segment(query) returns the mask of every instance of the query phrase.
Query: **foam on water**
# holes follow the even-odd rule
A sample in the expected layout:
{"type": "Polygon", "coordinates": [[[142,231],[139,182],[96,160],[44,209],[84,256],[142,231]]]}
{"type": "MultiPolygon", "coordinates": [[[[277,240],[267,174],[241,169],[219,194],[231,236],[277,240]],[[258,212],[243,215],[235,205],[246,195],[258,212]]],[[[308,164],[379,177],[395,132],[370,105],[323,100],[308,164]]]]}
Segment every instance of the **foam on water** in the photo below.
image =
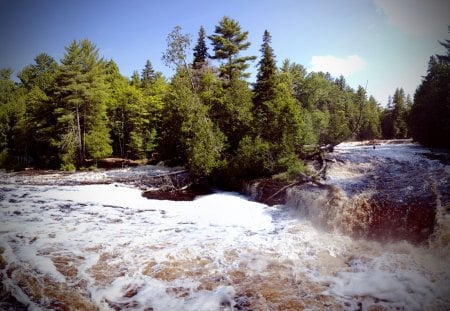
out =
{"type": "Polygon", "coordinates": [[[0,244],[6,264],[1,272],[4,286],[31,309],[75,306],[86,309],[116,310],[121,309],[144,310],[253,310],[266,308],[272,310],[320,309],[367,310],[376,306],[388,309],[404,308],[408,310],[441,310],[450,308],[450,253],[448,243],[438,247],[414,246],[405,242],[385,244],[355,239],[332,231],[322,231],[292,209],[281,206],[269,207],[233,193],[218,193],[198,198],[191,202],[179,202],[148,200],[142,197],[140,190],[122,184],[74,186],[19,186],[12,184],[0,185],[0,244]]]}

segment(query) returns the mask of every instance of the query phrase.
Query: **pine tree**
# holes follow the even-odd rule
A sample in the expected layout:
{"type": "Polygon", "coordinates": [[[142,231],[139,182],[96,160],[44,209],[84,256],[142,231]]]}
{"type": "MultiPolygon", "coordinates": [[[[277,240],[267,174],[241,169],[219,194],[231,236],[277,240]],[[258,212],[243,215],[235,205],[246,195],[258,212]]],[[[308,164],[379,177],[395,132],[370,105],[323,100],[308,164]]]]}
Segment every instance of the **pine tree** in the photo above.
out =
{"type": "Polygon", "coordinates": [[[285,59],[281,67],[281,71],[286,74],[287,74],[288,82],[290,85],[292,93],[295,99],[301,104],[302,104],[301,100],[302,96],[302,89],[307,73],[306,68],[303,66],[294,62],[291,63],[288,59],[285,59]]]}
{"type": "Polygon", "coordinates": [[[266,29],[263,36],[263,43],[260,50],[262,54],[262,57],[258,65],[258,71],[254,88],[254,102],[256,113],[259,116],[263,118],[265,114],[263,106],[264,102],[268,101],[273,99],[275,94],[276,80],[277,71],[275,57],[274,52],[271,46],[271,35],[266,29]]]}
{"type": "Polygon", "coordinates": [[[380,118],[378,104],[373,96],[370,96],[369,99],[364,106],[363,110],[361,126],[357,136],[358,140],[368,140],[378,138],[380,137],[381,130],[380,127],[380,118]]]}
{"type": "Polygon", "coordinates": [[[26,111],[26,99],[24,89],[15,85],[11,78],[12,70],[3,68],[0,72],[0,167],[16,168],[28,164],[28,133],[27,129],[28,125],[26,111]]]}
{"type": "Polygon", "coordinates": [[[427,146],[437,147],[450,148],[450,120],[450,39],[445,42],[440,42],[446,49],[446,55],[438,55],[430,57],[427,74],[423,79],[416,91],[414,97],[414,102],[411,108],[409,119],[409,128],[414,139],[427,146]]]}
{"type": "Polygon", "coordinates": [[[52,57],[44,53],[35,56],[35,63],[27,66],[18,74],[23,86],[26,90],[27,104],[27,132],[32,133],[28,140],[28,155],[33,158],[35,166],[53,167],[58,162],[57,154],[58,154],[55,129],[57,121],[53,112],[56,107],[57,103],[55,96],[56,79],[58,71],[58,65],[52,57]]]}
{"type": "Polygon", "coordinates": [[[61,65],[57,82],[57,88],[61,101],[61,106],[54,110],[61,130],[60,137],[61,160],[66,168],[72,168],[75,163],[82,165],[87,157],[98,159],[111,154],[110,138],[106,125],[106,107],[103,100],[106,96],[107,88],[105,81],[105,63],[99,56],[97,47],[87,39],[78,42],[74,40],[66,49],[66,53],[61,61],[61,65]]]}
{"type": "Polygon", "coordinates": [[[12,73],[13,73],[12,69],[8,68],[6,68],[0,70],[0,105],[5,104],[12,98],[15,87],[14,83],[11,78],[12,73]]]}
{"type": "Polygon", "coordinates": [[[132,75],[130,81],[130,85],[134,86],[135,87],[139,87],[141,86],[141,82],[139,74],[137,70],[135,70],[132,75]]]}
{"type": "Polygon", "coordinates": [[[221,76],[227,81],[229,81],[235,78],[246,77],[250,75],[244,71],[249,67],[248,62],[257,58],[254,56],[245,56],[239,57],[239,52],[246,50],[250,46],[250,42],[247,41],[248,35],[248,31],[242,32],[241,27],[238,22],[226,16],[224,16],[215,28],[215,34],[208,37],[212,42],[214,53],[211,57],[213,59],[224,61],[219,68],[221,76]]]}
{"type": "Polygon", "coordinates": [[[334,82],[339,88],[342,92],[343,91],[345,90],[347,85],[346,82],[346,81],[343,75],[340,75],[338,79],[337,77],[334,82]]]}
{"type": "Polygon", "coordinates": [[[143,88],[147,88],[148,87],[155,81],[156,77],[156,75],[150,60],[147,60],[144,68],[142,71],[141,80],[141,84],[143,88]]]}
{"type": "MultiPolygon", "coordinates": [[[[445,42],[443,42],[439,41],[439,42],[446,50],[446,54],[444,55],[436,55],[439,60],[442,64],[443,63],[449,64],[450,62],[450,40],[445,40],[445,42]]],[[[450,34],[450,24],[448,27],[448,31],[450,34]]]]}
{"type": "Polygon", "coordinates": [[[194,53],[193,66],[194,69],[200,69],[207,64],[207,60],[209,56],[208,53],[208,48],[207,48],[205,40],[206,36],[203,26],[201,26],[198,35],[198,40],[196,45],[194,49],[194,53]]]}
{"type": "Polygon", "coordinates": [[[407,132],[406,113],[405,100],[405,96],[403,88],[397,88],[394,94],[393,99],[393,108],[392,112],[393,132],[394,138],[406,138],[408,133],[407,132]]]}

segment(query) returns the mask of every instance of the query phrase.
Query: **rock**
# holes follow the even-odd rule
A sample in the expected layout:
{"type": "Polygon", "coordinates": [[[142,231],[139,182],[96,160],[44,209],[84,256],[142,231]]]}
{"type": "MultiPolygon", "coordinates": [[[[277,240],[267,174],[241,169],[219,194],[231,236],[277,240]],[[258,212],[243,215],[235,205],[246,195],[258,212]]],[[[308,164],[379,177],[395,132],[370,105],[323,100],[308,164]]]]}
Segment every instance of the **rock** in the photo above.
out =
{"type": "Polygon", "coordinates": [[[284,192],[272,198],[272,196],[278,191],[289,184],[288,182],[284,182],[268,178],[264,179],[260,179],[252,181],[246,182],[243,187],[242,193],[249,196],[256,201],[265,203],[270,206],[277,205],[281,205],[286,203],[286,197],[284,192]],[[271,197],[271,200],[266,200],[271,197]]]}
{"type": "Polygon", "coordinates": [[[419,152],[424,149],[416,145],[406,143],[397,145],[389,143],[385,145],[381,144],[375,151],[369,146],[344,147],[341,152],[338,147],[335,154],[338,161],[330,163],[325,178],[317,185],[309,183],[293,187],[282,193],[269,203],[264,201],[287,184],[271,180],[258,180],[248,183],[243,192],[256,200],[271,205],[278,204],[297,210],[299,217],[308,219],[317,226],[325,230],[338,231],[353,237],[382,241],[396,241],[405,240],[414,244],[427,243],[437,229],[443,214],[449,214],[450,200],[450,170],[445,162],[430,159],[419,152]]]}
{"type": "Polygon", "coordinates": [[[183,201],[190,201],[194,200],[196,196],[212,194],[213,192],[211,188],[207,185],[201,184],[194,184],[184,189],[166,190],[159,189],[157,190],[151,190],[143,192],[142,196],[149,199],[160,200],[183,201]]]}

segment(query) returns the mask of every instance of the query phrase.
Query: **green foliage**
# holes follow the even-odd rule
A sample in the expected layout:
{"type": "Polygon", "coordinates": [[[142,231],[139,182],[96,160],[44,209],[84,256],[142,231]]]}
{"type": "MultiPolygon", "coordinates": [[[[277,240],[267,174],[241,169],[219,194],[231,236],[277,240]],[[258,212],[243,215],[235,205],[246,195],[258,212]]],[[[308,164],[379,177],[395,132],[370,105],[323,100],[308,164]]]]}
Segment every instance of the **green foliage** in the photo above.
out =
{"type": "MultiPolygon", "coordinates": [[[[105,75],[106,63],[98,56],[98,50],[93,43],[87,40],[82,40],[78,42],[74,40],[66,49],[66,53],[61,61],[61,65],[57,80],[57,92],[61,99],[61,105],[58,109],[60,116],[58,120],[62,129],[59,134],[62,142],[65,134],[72,133],[75,127],[77,147],[76,149],[77,157],[76,164],[81,165],[88,156],[97,156],[101,154],[105,156],[110,147],[109,133],[104,128],[106,121],[106,105],[104,99],[107,97],[108,87],[105,80],[105,75]],[[94,132],[97,132],[95,139],[91,138],[94,132]],[[96,150],[91,154],[87,153],[88,150],[96,150]],[[67,118],[70,114],[74,118],[67,118]],[[85,138],[90,136],[90,140],[85,138]],[[99,143],[103,146],[95,145],[99,143]]],[[[62,162],[69,164],[69,158],[62,154],[61,158],[62,162]]],[[[64,146],[60,145],[61,151],[64,146]]]]}
{"type": "Polygon", "coordinates": [[[293,153],[288,153],[286,154],[280,158],[278,162],[279,166],[283,169],[279,171],[285,172],[285,177],[287,181],[292,181],[296,180],[302,176],[305,172],[305,168],[304,164],[298,157],[298,156],[293,153]]]}
{"type": "Polygon", "coordinates": [[[384,138],[393,138],[400,139],[408,137],[408,129],[407,125],[408,113],[405,101],[406,100],[403,88],[397,88],[388,107],[383,111],[381,118],[381,126],[384,138]]]}
{"type": "Polygon", "coordinates": [[[24,88],[20,87],[14,85],[10,78],[11,71],[7,70],[1,72],[0,79],[0,90],[6,94],[0,94],[1,103],[0,101],[0,151],[3,155],[3,164],[9,168],[18,168],[26,166],[31,162],[28,153],[29,139],[27,129],[28,125],[26,107],[26,94],[24,88]]]}
{"type": "MultiPolygon", "coordinates": [[[[258,177],[277,176],[287,180],[295,180],[306,171],[301,158],[318,144],[337,144],[348,139],[371,139],[379,137],[382,124],[383,134],[389,137],[404,137],[408,134],[406,124],[408,117],[410,131],[418,141],[439,145],[438,132],[448,135],[450,121],[448,115],[449,56],[437,56],[430,61],[428,74],[416,92],[414,105],[401,89],[397,89],[390,107],[382,112],[373,97],[368,98],[365,89],[360,86],[356,91],[348,86],[343,75],[335,79],[328,73],[308,73],[304,66],[287,60],[277,69],[270,33],[266,30],[263,37],[256,81],[252,90],[247,80],[249,63],[256,57],[241,55],[250,45],[248,35],[234,19],[225,16],[219,22],[213,35],[209,36],[214,53],[209,57],[204,27],[200,27],[192,64],[188,64],[190,36],[181,32],[181,27],[177,26],[167,37],[167,48],[163,55],[165,63],[176,70],[169,82],[147,61],[141,73],[135,71],[130,80],[121,75],[115,61],[102,59],[95,45],[88,40],[72,41],[59,63],[45,53],[40,54],[18,74],[21,83],[14,83],[11,78],[12,71],[8,69],[0,70],[0,165],[14,167],[30,164],[67,170],[84,167],[110,155],[134,159],[155,157],[169,164],[185,165],[195,177],[207,177],[236,186],[240,180],[258,177]],[[208,63],[208,57],[218,61],[218,68],[208,63]]],[[[450,48],[448,40],[443,46],[450,48]]]]}
{"type": "Polygon", "coordinates": [[[150,60],[147,60],[144,69],[142,70],[141,83],[142,87],[146,88],[150,86],[156,79],[156,75],[150,60]]]}
{"type": "Polygon", "coordinates": [[[244,71],[249,67],[248,62],[257,58],[254,56],[239,56],[239,52],[246,50],[252,44],[247,41],[248,35],[247,31],[243,32],[239,23],[230,17],[224,16],[219,22],[219,23],[215,28],[215,34],[208,37],[211,41],[214,53],[211,57],[213,59],[224,61],[219,68],[221,77],[225,79],[225,81],[229,81],[235,78],[247,77],[250,75],[244,71]]]}
{"type": "Polygon", "coordinates": [[[428,71],[421,84],[417,89],[414,98],[414,104],[412,105],[409,122],[410,130],[413,138],[426,146],[437,147],[441,147],[450,149],[450,143],[448,137],[450,137],[450,64],[449,58],[450,54],[450,47],[447,39],[447,45],[443,44],[447,49],[447,55],[438,57],[433,57],[430,59],[428,71]]]}
{"type": "Polygon", "coordinates": [[[254,138],[246,136],[240,141],[236,156],[232,159],[230,167],[231,169],[230,175],[233,175],[238,178],[248,179],[251,178],[267,176],[271,174],[274,166],[273,159],[270,150],[270,144],[262,139],[261,137],[257,136],[254,138]]]}
{"type": "Polygon", "coordinates": [[[221,92],[222,96],[219,101],[216,101],[214,106],[210,110],[212,120],[226,136],[228,145],[227,152],[229,155],[234,154],[238,146],[240,141],[250,130],[253,119],[252,112],[252,94],[246,81],[239,79],[233,79],[228,86],[221,92]]]}
{"type": "Polygon", "coordinates": [[[0,72],[0,104],[5,104],[11,101],[15,88],[14,82],[11,80],[11,76],[13,71],[11,69],[7,68],[8,69],[1,69],[0,72]]]}
{"type": "Polygon", "coordinates": [[[0,152],[0,167],[4,168],[9,166],[9,157],[8,150],[9,149],[5,148],[0,152]]]}
{"type": "Polygon", "coordinates": [[[192,90],[185,70],[179,69],[176,76],[173,78],[170,90],[166,99],[167,101],[163,111],[163,120],[161,130],[161,140],[159,149],[163,158],[169,159],[174,163],[185,163],[190,168],[191,172],[194,176],[209,176],[214,170],[222,165],[222,154],[225,138],[218,128],[217,129],[208,114],[208,107],[201,103],[200,99],[192,90]]]}
{"type": "Polygon", "coordinates": [[[72,162],[68,163],[66,163],[63,159],[63,161],[60,167],[60,170],[65,171],[72,172],[76,171],[76,167],[75,166],[72,162]]]}
{"type": "Polygon", "coordinates": [[[194,52],[193,57],[194,55],[193,64],[193,68],[198,70],[199,69],[206,65],[208,57],[209,57],[208,53],[208,49],[205,41],[206,37],[206,34],[203,26],[201,26],[198,35],[198,40],[196,45],[194,49],[194,52]]]}
{"type": "Polygon", "coordinates": [[[96,161],[101,160],[99,159],[105,158],[112,154],[112,148],[110,144],[109,133],[108,128],[104,125],[99,125],[93,130],[87,133],[85,137],[86,149],[88,156],[96,161]]]}
{"type": "Polygon", "coordinates": [[[197,97],[193,97],[193,101],[190,107],[193,111],[187,116],[182,125],[183,142],[186,149],[187,165],[193,175],[198,177],[209,176],[216,169],[220,168],[222,164],[222,154],[224,147],[225,136],[214,125],[207,113],[207,108],[201,104],[197,97]]]}
{"type": "Polygon", "coordinates": [[[364,105],[361,123],[361,127],[358,136],[358,140],[368,140],[382,137],[381,136],[380,115],[380,109],[374,97],[370,95],[369,101],[364,105]]]}
{"type": "MultiPolygon", "coordinates": [[[[75,166],[77,153],[77,143],[76,130],[75,126],[71,126],[68,131],[67,131],[59,137],[58,145],[59,147],[60,169],[63,170],[71,171],[75,170],[75,166]]],[[[60,118],[63,119],[70,118],[71,116],[65,115],[60,118]]]]}
{"type": "Polygon", "coordinates": [[[149,158],[156,147],[156,141],[157,131],[160,121],[164,98],[167,88],[167,84],[164,78],[157,72],[151,82],[144,84],[130,84],[127,79],[119,75],[114,79],[111,80],[111,90],[108,102],[108,112],[109,125],[112,141],[113,152],[115,156],[137,159],[149,158]]]}
{"type": "Polygon", "coordinates": [[[266,113],[262,106],[264,102],[273,99],[275,92],[277,70],[274,52],[271,46],[271,37],[270,33],[266,30],[263,36],[263,43],[261,49],[262,57],[258,65],[258,71],[254,88],[254,96],[255,114],[259,115],[263,118],[266,113]]]}

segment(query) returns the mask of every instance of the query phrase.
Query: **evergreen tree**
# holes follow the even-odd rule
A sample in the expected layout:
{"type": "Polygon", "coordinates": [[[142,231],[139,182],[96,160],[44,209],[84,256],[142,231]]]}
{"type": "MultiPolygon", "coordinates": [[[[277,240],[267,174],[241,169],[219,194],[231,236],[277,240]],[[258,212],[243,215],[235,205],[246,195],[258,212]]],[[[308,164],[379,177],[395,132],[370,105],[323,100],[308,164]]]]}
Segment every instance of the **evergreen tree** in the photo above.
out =
{"type": "Polygon", "coordinates": [[[66,53],[61,61],[61,65],[57,81],[57,90],[62,104],[55,111],[60,129],[60,141],[61,159],[64,168],[73,168],[75,163],[82,165],[87,157],[98,159],[109,155],[112,151],[110,144],[109,132],[106,126],[106,107],[103,100],[106,96],[107,88],[105,81],[105,62],[98,56],[98,50],[93,43],[85,39],[78,42],[74,40],[66,49],[66,53]]]}
{"type": "Polygon", "coordinates": [[[343,91],[345,90],[347,86],[346,81],[343,75],[340,75],[338,79],[337,77],[334,82],[342,92],[343,91]]]}
{"type": "MultiPolygon", "coordinates": [[[[446,50],[446,54],[444,55],[436,55],[437,59],[443,64],[449,64],[450,62],[450,40],[445,40],[445,42],[443,42],[439,41],[439,42],[446,50]]],[[[448,31],[450,34],[450,24],[448,27],[448,31]]]]}
{"type": "Polygon", "coordinates": [[[395,91],[393,96],[389,96],[388,101],[388,105],[383,111],[381,115],[381,127],[382,133],[384,138],[391,139],[400,139],[408,137],[408,128],[407,124],[409,113],[407,105],[405,101],[405,96],[403,88],[397,88],[395,91]]]}
{"type": "Polygon", "coordinates": [[[55,98],[56,77],[58,72],[58,65],[54,59],[45,53],[42,53],[35,57],[35,63],[27,66],[17,74],[26,90],[27,104],[27,132],[32,133],[28,140],[28,144],[29,156],[34,159],[34,164],[38,166],[51,167],[58,163],[57,153],[58,155],[55,128],[57,121],[53,112],[57,107],[57,102],[55,98]]]}
{"type": "Polygon", "coordinates": [[[208,52],[208,48],[207,48],[205,40],[206,36],[203,26],[201,26],[198,34],[198,38],[196,46],[194,48],[194,52],[193,57],[194,55],[193,64],[193,68],[198,70],[199,69],[206,65],[208,57],[209,57],[208,52]]]}
{"type": "Polygon", "coordinates": [[[28,125],[26,111],[26,99],[24,89],[15,85],[11,78],[12,70],[3,68],[0,72],[0,167],[14,168],[28,165],[28,134],[27,127],[28,125]]]}
{"type": "Polygon", "coordinates": [[[273,98],[264,102],[266,111],[265,126],[250,132],[241,139],[235,156],[231,159],[231,167],[236,175],[242,178],[252,178],[271,175],[283,172],[288,172],[289,178],[295,178],[295,175],[303,171],[303,165],[297,154],[304,142],[304,127],[301,108],[297,103],[290,90],[289,80],[287,74],[283,74],[276,77],[273,98]]]}
{"type": "Polygon", "coordinates": [[[208,37],[212,42],[214,53],[210,58],[225,61],[219,66],[220,74],[227,82],[235,78],[246,77],[250,75],[244,71],[250,66],[246,63],[257,58],[254,56],[239,56],[240,52],[245,50],[250,46],[250,42],[247,41],[248,35],[248,31],[242,32],[241,27],[238,22],[226,16],[224,16],[215,28],[215,34],[208,37]]]}
{"type": "Polygon", "coordinates": [[[406,121],[407,115],[406,116],[405,97],[404,91],[401,87],[400,89],[397,88],[394,94],[393,99],[393,104],[394,106],[392,112],[392,120],[393,124],[392,125],[394,138],[406,138],[408,133],[407,132],[407,125],[406,121]]]}
{"type": "Polygon", "coordinates": [[[11,76],[13,72],[11,68],[7,68],[5,69],[1,69],[0,72],[0,106],[1,104],[5,104],[7,103],[12,99],[15,88],[14,82],[12,81],[11,76]]]}
{"type": "Polygon", "coordinates": [[[293,95],[297,102],[302,105],[302,102],[303,88],[307,74],[306,68],[303,66],[294,62],[291,62],[287,59],[283,61],[281,69],[282,72],[287,75],[288,82],[290,86],[293,95]]]}
{"type": "Polygon", "coordinates": [[[156,75],[150,60],[147,60],[144,69],[142,70],[141,81],[141,85],[145,88],[146,88],[152,84],[155,80],[156,79],[156,75]]]}
{"type": "Polygon", "coordinates": [[[267,118],[267,107],[265,107],[265,102],[272,100],[275,94],[277,70],[276,65],[274,52],[271,46],[271,38],[270,33],[266,30],[263,36],[263,43],[261,49],[262,57],[258,65],[258,71],[254,88],[254,112],[256,119],[264,124],[264,123],[267,118]]]}
{"type": "Polygon", "coordinates": [[[427,74],[423,79],[416,91],[414,97],[414,102],[411,108],[409,119],[409,128],[414,139],[427,146],[450,148],[450,120],[450,43],[447,39],[446,42],[440,42],[447,50],[445,55],[438,55],[430,57],[427,74]]]}
{"type": "Polygon", "coordinates": [[[354,122],[351,126],[351,131],[353,135],[357,137],[361,131],[364,121],[364,116],[366,110],[367,112],[367,100],[366,102],[367,96],[366,91],[360,84],[355,94],[354,95],[354,110],[353,114],[357,116],[356,118],[356,122],[354,122]]]}
{"type": "Polygon", "coordinates": [[[132,75],[130,80],[130,84],[135,87],[139,87],[141,86],[141,82],[139,74],[137,70],[135,70],[132,75]]]}
{"type": "Polygon", "coordinates": [[[360,140],[369,140],[379,138],[381,134],[380,121],[380,116],[378,104],[373,96],[370,96],[369,99],[364,106],[362,114],[361,126],[357,138],[360,140]]]}

